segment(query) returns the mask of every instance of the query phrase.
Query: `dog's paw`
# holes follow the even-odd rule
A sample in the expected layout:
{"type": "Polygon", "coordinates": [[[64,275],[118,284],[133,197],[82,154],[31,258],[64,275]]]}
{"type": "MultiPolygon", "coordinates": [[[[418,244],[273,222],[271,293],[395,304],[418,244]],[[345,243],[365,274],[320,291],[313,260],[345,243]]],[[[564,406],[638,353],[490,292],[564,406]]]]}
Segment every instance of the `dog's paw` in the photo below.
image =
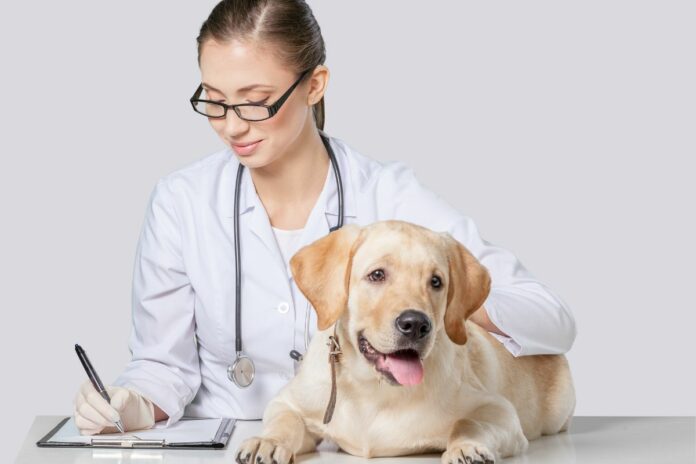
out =
{"type": "Polygon", "coordinates": [[[235,455],[236,464],[291,464],[295,461],[293,454],[289,449],[282,445],[277,440],[258,437],[252,437],[242,442],[239,447],[235,455]]]}
{"type": "Polygon", "coordinates": [[[493,464],[495,461],[495,455],[484,445],[474,441],[466,441],[455,444],[449,446],[442,456],[442,464],[493,464]]]}

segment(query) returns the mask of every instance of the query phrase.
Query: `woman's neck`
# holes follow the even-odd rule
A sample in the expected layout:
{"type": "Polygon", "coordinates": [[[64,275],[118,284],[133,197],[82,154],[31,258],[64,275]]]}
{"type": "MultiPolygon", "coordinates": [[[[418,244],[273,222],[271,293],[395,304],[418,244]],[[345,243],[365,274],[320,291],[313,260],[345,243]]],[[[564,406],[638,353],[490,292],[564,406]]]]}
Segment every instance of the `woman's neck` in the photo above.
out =
{"type": "Polygon", "coordinates": [[[284,229],[296,229],[304,227],[308,217],[321,192],[325,182],[329,167],[330,161],[320,136],[316,130],[309,131],[306,140],[298,139],[296,145],[296,149],[291,149],[279,159],[269,165],[259,168],[249,169],[258,195],[266,210],[272,226],[284,229]]]}

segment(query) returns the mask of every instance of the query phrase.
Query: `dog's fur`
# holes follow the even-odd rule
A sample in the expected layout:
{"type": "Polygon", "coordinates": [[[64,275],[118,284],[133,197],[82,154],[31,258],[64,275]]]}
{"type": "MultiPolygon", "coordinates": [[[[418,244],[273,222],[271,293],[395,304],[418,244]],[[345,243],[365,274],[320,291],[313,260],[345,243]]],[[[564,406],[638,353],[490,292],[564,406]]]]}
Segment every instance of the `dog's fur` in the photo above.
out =
{"type": "Polygon", "coordinates": [[[490,290],[490,277],[485,267],[461,244],[447,233],[438,233],[408,222],[389,220],[365,226],[347,225],[299,250],[290,261],[295,282],[317,311],[319,331],[313,338],[297,374],[269,404],[265,411],[263,435],[243,441],[236,455],[238,462],[258,462],[283,464],[294,461],[295,455],[314,450],[323,437],[331,440],[348,453],[364,457],[389,456],[444,451],[442,462],[486,462],[524,452],[530,439],[567,430],[575,407],[575,395],[568,363],[564,355],[512,356],[497,339],[467,318],[482,305],[490,290]],[[382,372],[361,352],[359,340],[361,334],[380,355],[408,347],[417,351],[423,365],[423,379],[415,385],[401,386],[391,374],[382,372]],[[395,325],[396,318],[409,308],[426,314],[432,324],[431,331],[418,342],[406,341],[395,325]],[[337,396],[333,417],[328,424],[322,423],[332,388],[328,341],[335,328],[343,352],[336,366],[337,396]],[[441,285],[433,284],[433,276],[439,277],[441,285]]]}

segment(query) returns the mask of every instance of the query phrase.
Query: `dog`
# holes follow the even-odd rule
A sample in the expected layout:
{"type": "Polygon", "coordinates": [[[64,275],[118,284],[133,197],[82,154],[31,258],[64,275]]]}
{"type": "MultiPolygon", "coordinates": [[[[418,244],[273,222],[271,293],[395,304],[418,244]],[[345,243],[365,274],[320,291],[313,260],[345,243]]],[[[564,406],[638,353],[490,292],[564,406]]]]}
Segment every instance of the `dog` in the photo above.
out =
{"type": "Polygon", "coordinates": [[[487,270],[465,247],[446,232],[436,232],[416,224],[389,219],[364,226],[349,224],[300,249],[290,260],[291,271],[299,288],[316,310],[318,328],[295,376],[269,403],[264,411],[262,436],[247,439],[240,444],[235,456],[238,464],[293,463],[296,455],[312,451],[324,439],[329,439],[345,451],[356,456],[371,457],[443,452],[442,463],[486,463],[525,452],[531,439],[568,430],[575,406],[575,393],[567,359],[562,355],[512,356],[497,339],[467,318],[482,306],[490,291],[491,279],[487,270]]]}

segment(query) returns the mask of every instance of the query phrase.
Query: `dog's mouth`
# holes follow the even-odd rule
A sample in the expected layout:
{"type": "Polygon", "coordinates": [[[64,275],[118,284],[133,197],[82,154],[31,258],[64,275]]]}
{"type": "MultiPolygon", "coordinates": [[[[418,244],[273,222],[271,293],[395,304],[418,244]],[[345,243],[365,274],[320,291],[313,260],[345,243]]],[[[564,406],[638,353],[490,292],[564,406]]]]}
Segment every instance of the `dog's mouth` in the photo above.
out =
{"type": "Polygon", "coordinates": [[[403,349],[395,351],[391,353],[383,353],[376,350],[362,334],[362,331],[358,336],[358,344],[360,352],[364,355],[367,360],[375,366],[376,370],[386,377],[393,385],[416,385],[422,382],[423,376],[423,366],[420,357],[420,353],[414,349],[403,349]]]}

